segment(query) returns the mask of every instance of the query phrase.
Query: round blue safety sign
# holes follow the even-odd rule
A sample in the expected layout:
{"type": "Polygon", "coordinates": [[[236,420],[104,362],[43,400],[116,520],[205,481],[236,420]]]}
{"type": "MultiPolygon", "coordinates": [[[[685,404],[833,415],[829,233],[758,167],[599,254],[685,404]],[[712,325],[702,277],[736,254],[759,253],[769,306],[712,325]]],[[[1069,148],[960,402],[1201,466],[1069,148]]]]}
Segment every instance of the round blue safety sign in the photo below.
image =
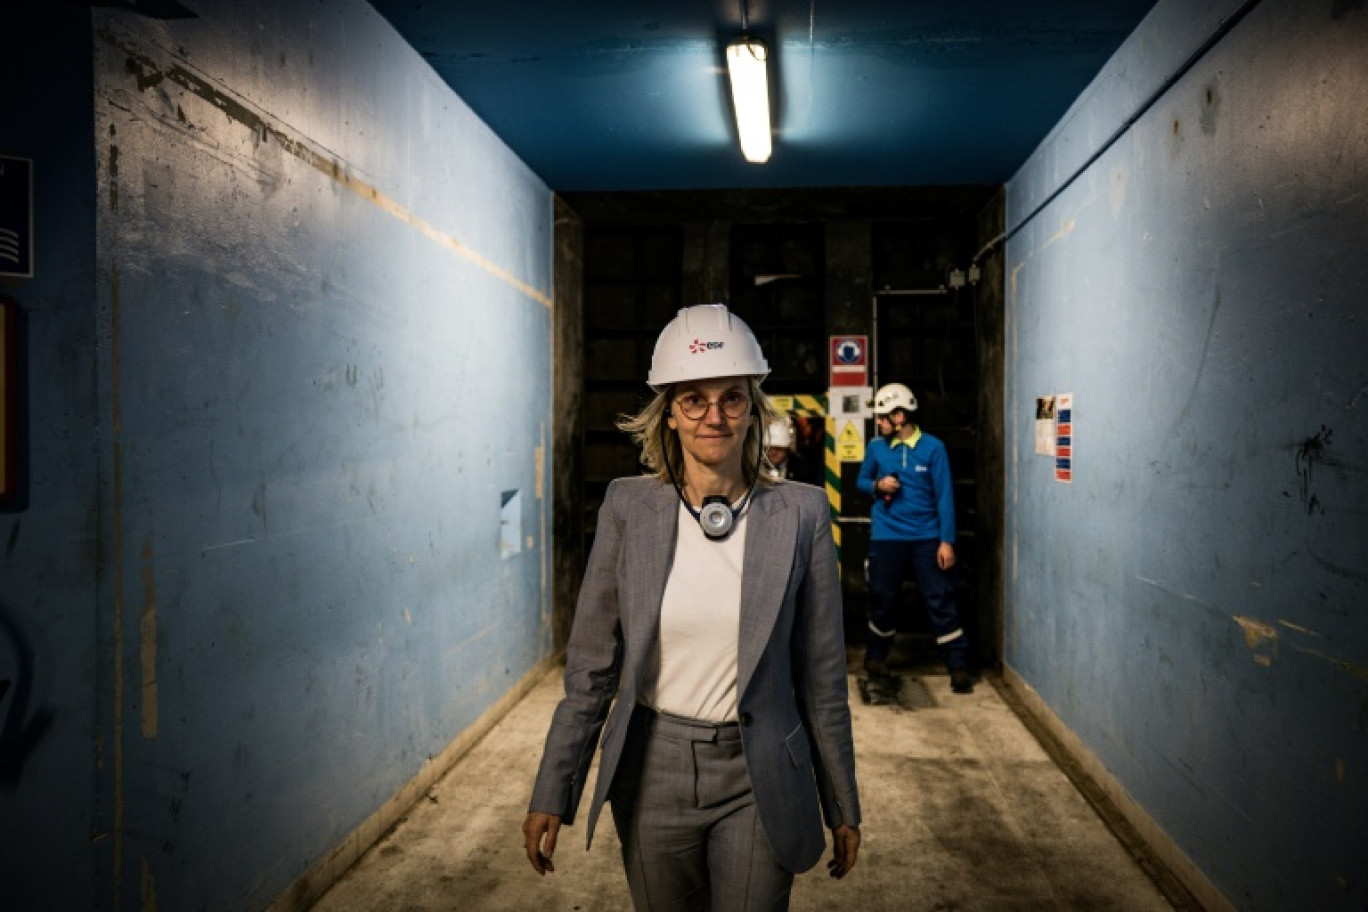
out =
{"type": "Polygon", "coordinates": [[[850,365],[863,363],[864,348],[859,340],[851,338],[839,339],[835,347],[836,363],[850,365]]]}

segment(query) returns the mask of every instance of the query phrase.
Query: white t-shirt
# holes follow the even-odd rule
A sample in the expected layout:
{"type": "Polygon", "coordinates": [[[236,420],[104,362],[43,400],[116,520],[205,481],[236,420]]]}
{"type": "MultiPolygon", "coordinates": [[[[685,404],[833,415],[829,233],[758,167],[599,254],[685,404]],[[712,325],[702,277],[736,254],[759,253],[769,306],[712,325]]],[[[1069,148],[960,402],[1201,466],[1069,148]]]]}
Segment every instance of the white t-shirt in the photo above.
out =
{"type": "Polygon", "coordinates": [[[661,712],[715,723],[737,720],[737,659],[747,507],[737,519],[729,536],[723,540],[709,540],[697,521],[681,502],[678,509],[677,544],[671,571],[664,591],[657,648],[649,661],[643,683],[643,702],[661,712]]]}

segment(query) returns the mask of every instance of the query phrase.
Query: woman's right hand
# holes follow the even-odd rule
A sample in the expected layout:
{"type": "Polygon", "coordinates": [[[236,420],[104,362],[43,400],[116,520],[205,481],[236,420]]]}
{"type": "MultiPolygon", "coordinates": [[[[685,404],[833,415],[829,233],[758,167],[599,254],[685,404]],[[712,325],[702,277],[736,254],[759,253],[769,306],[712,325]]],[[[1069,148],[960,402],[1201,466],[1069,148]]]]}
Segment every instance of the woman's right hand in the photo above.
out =
{"type": "Polygon", "coordinates": [[[539,875],[554,871],[552,860],[561,823],[560,816],[537,812],[530,812],[525,819],[522,829],[524,835],[526,856],[534,869],[539,875]]]}

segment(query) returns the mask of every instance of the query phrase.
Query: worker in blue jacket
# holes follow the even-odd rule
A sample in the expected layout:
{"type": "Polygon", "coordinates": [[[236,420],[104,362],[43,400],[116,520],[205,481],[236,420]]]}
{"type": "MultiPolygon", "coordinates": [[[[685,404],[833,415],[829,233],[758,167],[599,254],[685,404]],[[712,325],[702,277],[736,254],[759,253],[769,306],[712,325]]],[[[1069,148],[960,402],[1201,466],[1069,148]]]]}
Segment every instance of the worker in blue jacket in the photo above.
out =
{"type": "Polygon", "coordinates": [[[914,574],[929,617],[931,627],[948,668],[954,693],[972,693],[968,642],[955,605],[955,515],[951,474],[946,448],[939,439],[923,432],[912,419],[918,402],[909,388],[897,382],[880,387],[875,396],[873,409],[880,436],[868,445],[856,486],[874,498],[868,566],[868,579],[872,600],[866,640],[866,670],[872,675],[888,675],[887,659],[895,635],[899,593],[904,582],[914,574]]]}

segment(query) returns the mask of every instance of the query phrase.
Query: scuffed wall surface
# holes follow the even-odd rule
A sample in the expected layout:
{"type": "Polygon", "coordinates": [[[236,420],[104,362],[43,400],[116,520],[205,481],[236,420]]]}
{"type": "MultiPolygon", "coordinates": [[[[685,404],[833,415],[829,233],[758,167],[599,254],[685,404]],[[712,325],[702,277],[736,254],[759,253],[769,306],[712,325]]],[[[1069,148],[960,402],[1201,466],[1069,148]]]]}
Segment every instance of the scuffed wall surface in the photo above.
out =
{"type": "MultiPolygon", "coordinates": [[[[1368,902],[1364,847],[1368,845],[1368,380],[1367,260],[1361,251],[1368,232],[1368,11],[1362,3],[1267,0],[1255,6],[1104,154],[1009,242],[1007,256],[1007,660],[1228,900],[1240,909],[1362,909],[1368,902]],[[1053,459],[1033,454],[1035,396],[1074,394],[1073,484],[1055,482],[1053,459]]],[[[1007,226],[1016,226],[1099,142],[1237,6],[1163,1],[1009,186],[1007,226]]]]}
{"type": "Polygon", "coordinates": [[[0,293],[14,300],[23,315],[16,352],[21,358],[16,404],[21,408],[17,449],[25,498],[0,508],[0,906],[9,909],[89,909],[95,907],[95,847],[103,837],[94,815],[95,768],[100,750],[94,722],[97,486],[98,480],[93,431],[96,408],[94,266],[95,234],[89,10],[77,5],[53,4],[5,11],[5,78],[0,79],[0,154],[32,161],[34,265],[32,278],[0,277],[0,293]]]}
{"type": "Polygon", "coordinates": [[[109,475],[101,506],[100,713],[111,746],[100,776],[102,818],[110,833],[100,872],[127,908],[153,895],[161,908],[260,909],[361,823],[551,649],[549,554],[551,196],[365,3],[197,3],[198,17],[160,22],[116,10],[94,13],[99,245],[101,470],[109,475]]]}

